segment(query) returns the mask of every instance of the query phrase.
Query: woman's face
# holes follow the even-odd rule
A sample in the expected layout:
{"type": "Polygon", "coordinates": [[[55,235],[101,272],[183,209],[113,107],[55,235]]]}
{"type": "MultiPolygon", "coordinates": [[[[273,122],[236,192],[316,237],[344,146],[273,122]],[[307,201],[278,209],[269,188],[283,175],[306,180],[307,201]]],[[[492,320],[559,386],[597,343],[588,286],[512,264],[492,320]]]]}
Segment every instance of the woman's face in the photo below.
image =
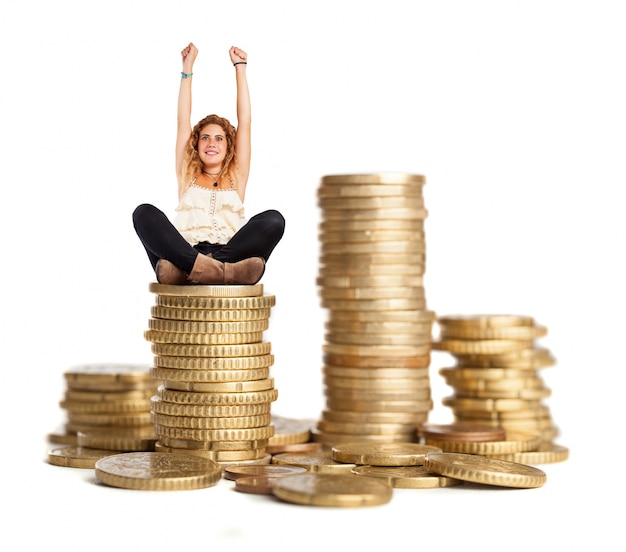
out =
{"type": "Polygon", "coordinates": [[[213,168],[220,167],[224,160],[227,150],[227,141],[225,132],[220,125],[214,124],[208,124],[202,128],[199,134],[197,150],[200,159],[206,168],[213,168]]]}

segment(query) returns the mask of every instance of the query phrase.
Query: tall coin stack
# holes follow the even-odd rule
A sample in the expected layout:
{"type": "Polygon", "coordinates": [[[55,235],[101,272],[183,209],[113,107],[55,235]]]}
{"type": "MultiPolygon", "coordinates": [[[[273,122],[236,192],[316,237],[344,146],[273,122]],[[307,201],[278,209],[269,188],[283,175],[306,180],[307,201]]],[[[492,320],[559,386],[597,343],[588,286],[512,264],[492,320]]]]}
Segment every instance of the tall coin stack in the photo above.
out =
{"type": "Polygon", "coordinates": [[[272,457],[265,452],[268,442],[275,432],[271,421],[271,404],[279,396],[269,372],[275,358],[271,353],[271,343],[263,340],[263,333],[268,327],[271,308],[275,303],[275,295],[263,295],[263,285],[238,286],[216,285],[181,286],[150,283],[150,291],[157,295],[144,336],[152,345],[155,360],[150,375],[163,382],[152,399],[151,414],[158,440],[155,446],[156,451],[197,455],[214,460],[220,464],[241,463],[268,463],[272,457]]]}
{"type": "Polygon", "coordinates": [[[429,368],[434,312],[427,310],[423,280],[425,269],[425,242],[424,223],[427,216],[422,193],[426,178],[420,175],[400,173],[325,175],[318,189],[318,205],[321,210],[319,229],[320,255],[317,283],[322,307],[326,309],[325,336],[323,347],[323,377],[326,405],[311,438],[330,447],[336,444],[355,441],[388,442],[416,442],[416,427],[427,419],[432,406],[429,368]]]}
{"type": "Polygon", "coordinates": [[[546,386],[539,371],[556,363],[549,349],[537,345],[536,340],[547,335],[547,327],[536,323],[533,317],[524,315],[504,315],[459,315],[441,316],[436,320],[440,335],[433,343],[433,349],[448,352],[456,358],[455,366],[440,368],[439,373],[454,391],[453,395],[443,399],[442,404],[451,408],[456,422],[467,422],[498,427],[511,432],[529,432],[541,436],[540,452],[552,454],[553,458],[563,459],[568,450],[553,442],[559,431],[544,400],[551,396],[551,389],[546,386]]]}

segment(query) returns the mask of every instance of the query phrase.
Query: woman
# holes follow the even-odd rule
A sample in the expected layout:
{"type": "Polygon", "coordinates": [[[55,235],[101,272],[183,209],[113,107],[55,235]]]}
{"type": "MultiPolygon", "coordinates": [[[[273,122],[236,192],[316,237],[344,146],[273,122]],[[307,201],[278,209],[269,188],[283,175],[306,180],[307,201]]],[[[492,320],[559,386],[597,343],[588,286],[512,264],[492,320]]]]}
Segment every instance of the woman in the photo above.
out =
{"type": "Polygon", "coordinates": [[[237,105],[237,129],[226,119],[213,114],[205,117],[192,128],[190,119],[192,103],[191,87],[194,62],[199,51],[191,42],[182,52],[182,68],[178,102],[178,120],[176,146],[176,167],[179,203],[173,224],[162,211],[149,204],[139,205],[133,213],[133,224],[154,269],[159,283],[174,285],[197,284],[255,284],[261,279],[269,256],[283,235],[285,223],[283,216],[277,210],[267,210],[246,220],[243,205],[250,168],[251,148],[251,106],[246,73],[247,53],[236,47],[231,47],[229,53],[236,75],[237,105]]]}

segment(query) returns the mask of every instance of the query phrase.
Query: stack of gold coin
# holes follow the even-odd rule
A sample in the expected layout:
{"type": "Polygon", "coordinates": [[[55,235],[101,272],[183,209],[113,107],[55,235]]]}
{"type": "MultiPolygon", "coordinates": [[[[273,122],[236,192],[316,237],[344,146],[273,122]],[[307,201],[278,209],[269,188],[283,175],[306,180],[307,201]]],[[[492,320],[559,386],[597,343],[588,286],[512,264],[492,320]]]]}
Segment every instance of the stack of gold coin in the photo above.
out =
{"type": "Polygon", "coordinates": [[[447,352],[456,358],[456,365],[438,369],[447,384],[454,389],[453,395],[443,399],[443,404],[451,408],[456,421],[483,424],[502,428],[510,432],[529,432],[540,436],[540,447],[548,451],[560,431],[553,421],[549,407],[543,401],[551,395],[551,389],[546,386],[539,373],[540,369],[554,365],[556,361],[549,350],[536,344],[537,339],[547,335],[547,328],[535,322],[534,317],[523,315],[497,315],[472,315],[440,316],[437,320],[440,335],[433,343],[433,349],[447,352]]]}
{"type": "Polygon", "coordinates": [[[86,364],[69,368],[64,374],[67,389],[59,405],[65,410],[67,419],[63,432],[53,433],[48,436],[51,442],[94,449],[140,451],[148,451],[153,449],[156,438],[150,416],[151,396],[155,393],[159,383],[150,375],[150,365],[136,364],[113,363],[109,364],[86,364]]]}
{"type": "Polygon", "coordinates": [[[271,404],[278,396],[269,370],[275,359],[271,352],[271,343],[263,340],[263,333],[268,327],[271,308],[275,303],[275,296],[263,295],[263,285],[216,285],[180,286],[151,283],[150,290],[157,296],[144,338],[152,343],[154,362],[150,372],[155,379],[162,381],[151,403],[151,417],[157,436],[156,451],[191,454],[211,459],[222,465],[233,463],[269,463],[271,458],[265,450],[274,432],[271,420],[271,404]]]}
{"type": "Polygon", "coordinates": [[[424,222],[427,215],[422,194],[425,178],[420,175],[399,173],[324,175],[318,190],[318,205],[321,209],[319,273],[317,283],[322,306],[326,311],[323,369],[326,406],[312,434],[313,439],[327,446],[354,441],[388,442],[414,440],[416,426],[427,418],[432,406],[429,372],[433,313],[427,309],[423,281],[425,270],[424,222]]]}

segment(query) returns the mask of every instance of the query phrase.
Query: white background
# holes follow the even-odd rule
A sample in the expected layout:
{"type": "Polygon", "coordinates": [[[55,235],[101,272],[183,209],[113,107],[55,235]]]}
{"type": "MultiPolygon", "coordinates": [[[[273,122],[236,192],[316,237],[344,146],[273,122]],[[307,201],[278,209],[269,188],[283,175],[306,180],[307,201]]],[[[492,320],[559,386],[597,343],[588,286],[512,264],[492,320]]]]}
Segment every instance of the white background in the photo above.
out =
{"type": "MultiPolygon", "coordinates": [[[[0,10],[2,248],[3,382],[3,540],[22,550],[39,541],[47,550],[172,549],[212,550],[220,544],[279,551],[307,546],[363,550],[426,545],[479,550],[625,550],[620,502],[623,496],[624,283],[626,98],[624,19],[618,1],[316,1],[160,2],[110,0],[105,2],[3,0],[0,10]],[[543,375],[553,394],[546,402],[561,433],[557,441],[571,449],[568,462],[542,466],[549,479],[540,490],[508,490],[471,486],[429,491],[397,490],[387,506],[350,509],[302,507],[235,492],[226,481],[213,488],[177,493],[152,493],[109,489],[93,484],[93,471],[48,466],[46,436],[65,419],[58,405],[64,390],[63,372],[71,366],[95,362],[151,362],[150,346],[143,338],[154,297],[147,288],[154,275],[130,221],[134,207],[148,201],[172,214],[176,201],[173,150],[181,49],[192,40],[200,50],[194,71],[194,121],[214,111],[235,121],[234,76],[227,49],[236,44],[249,53],[248,75],[253,107],[253,163],[246,204],[248,214],[277,207],[287,219],[286,233],[269,262],[262,284],[276,299],[267,336],[276,359],[272,369],[279,395],[272,411],[288,417],[317,417],[324,404],[321,376],[323,317],[315,283],[318,251],[316,190],[322,175],[392,171],[426,175],[427,303],[438,314],[513,313],[531,315],[550,332],[541,342],[558,360],[543,375]]],[[[443,353],[432,354],[433,421],[449,420],[441,399],[449,393],[436,370],[452,361],[443,353]]]]}

